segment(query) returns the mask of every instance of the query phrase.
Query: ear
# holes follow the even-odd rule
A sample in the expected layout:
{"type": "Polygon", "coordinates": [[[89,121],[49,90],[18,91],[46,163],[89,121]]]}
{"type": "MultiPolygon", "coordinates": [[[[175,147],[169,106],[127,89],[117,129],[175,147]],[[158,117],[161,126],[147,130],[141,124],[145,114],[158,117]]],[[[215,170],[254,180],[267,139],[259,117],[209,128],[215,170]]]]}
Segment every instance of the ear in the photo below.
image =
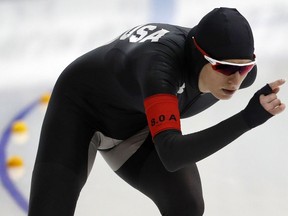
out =
{"type": "Polygon", "coordinates": [[[253,69],[251,70],[253,71],[250,71],[242,83],[240,87],[240,89],[241,89],[251,86],[254,82],[256,78],[257,74],[257,65],[255,65],[253,69]]]}

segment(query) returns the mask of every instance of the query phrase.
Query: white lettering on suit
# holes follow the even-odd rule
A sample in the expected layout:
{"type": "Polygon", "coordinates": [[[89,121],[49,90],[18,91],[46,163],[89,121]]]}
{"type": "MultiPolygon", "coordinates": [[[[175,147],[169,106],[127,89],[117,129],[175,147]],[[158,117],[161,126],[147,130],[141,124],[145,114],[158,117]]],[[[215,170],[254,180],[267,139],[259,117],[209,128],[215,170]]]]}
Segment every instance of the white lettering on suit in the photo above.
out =
{"type": "Polygon", "coordinates": [[[139,26],[129,31],[129,30],[122,35],[120,36],[120,40],[124,40],[128,38],[129,38],[129,42],[134,43],[141,43],[146,41],[149,40],[152,42],[158,42],[160,38],[170,31],[165,29],[161,29],[156,31],[154,30],[158,27],[154,25],[146,25],[144,26],[139,26]]]}

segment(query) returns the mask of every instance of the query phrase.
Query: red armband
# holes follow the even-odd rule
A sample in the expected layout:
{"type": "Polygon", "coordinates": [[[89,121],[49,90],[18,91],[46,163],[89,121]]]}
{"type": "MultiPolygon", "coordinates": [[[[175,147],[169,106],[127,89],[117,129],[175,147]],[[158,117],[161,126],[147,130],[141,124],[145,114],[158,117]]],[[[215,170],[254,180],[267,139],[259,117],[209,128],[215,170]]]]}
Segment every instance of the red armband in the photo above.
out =
{"type": "Polygon", "coordinates": [[[181,131],[180,122],[180,115],[178,107],[178,100],[176,96],[169,94],[158,94],[149,97],[144,100],[144,105],[149,127],[152,135],[152,138],[157,134],[162,131],[170,129],[173,129],[181,131]]]}

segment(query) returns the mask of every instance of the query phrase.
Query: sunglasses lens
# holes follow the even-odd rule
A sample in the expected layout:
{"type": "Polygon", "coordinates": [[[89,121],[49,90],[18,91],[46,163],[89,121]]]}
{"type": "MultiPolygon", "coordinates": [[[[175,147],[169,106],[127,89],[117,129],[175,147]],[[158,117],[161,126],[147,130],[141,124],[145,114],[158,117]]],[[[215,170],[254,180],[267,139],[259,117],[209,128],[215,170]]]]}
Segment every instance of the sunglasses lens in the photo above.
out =
{"type": "Polygon", "coordinates": [[[215,64],[217,65],[213,65],[213,69],[216,70],[216,71],[228,76],[234,74],[232,73],[238,72],[242,75],[243,75],[251,71],[254,66],[254,63],[253,65],[241,66],[228,65],[222,64],[215,64]]]}

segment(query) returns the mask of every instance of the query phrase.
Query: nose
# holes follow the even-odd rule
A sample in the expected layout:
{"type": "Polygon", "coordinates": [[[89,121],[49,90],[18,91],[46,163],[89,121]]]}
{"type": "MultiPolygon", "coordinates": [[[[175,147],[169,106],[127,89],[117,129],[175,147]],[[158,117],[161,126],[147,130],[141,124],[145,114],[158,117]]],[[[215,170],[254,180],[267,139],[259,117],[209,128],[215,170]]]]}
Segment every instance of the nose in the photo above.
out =
{"type": "Polygon", "coordinates": [[[228,77],[228,83],[236,87],[238,87],[242,81],[243,79],[240,73],[238,72],[236,72],[232,74],[228,77]]]}

